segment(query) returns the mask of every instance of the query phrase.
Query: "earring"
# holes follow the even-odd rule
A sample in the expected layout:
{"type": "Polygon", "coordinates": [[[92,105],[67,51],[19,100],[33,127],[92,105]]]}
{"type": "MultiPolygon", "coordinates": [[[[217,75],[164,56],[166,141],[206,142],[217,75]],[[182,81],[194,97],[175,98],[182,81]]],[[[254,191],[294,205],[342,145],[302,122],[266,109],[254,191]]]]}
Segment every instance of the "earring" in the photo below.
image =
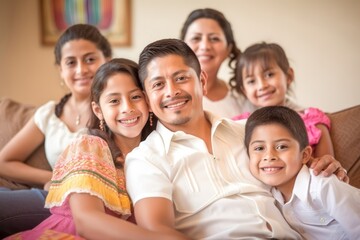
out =
{"type": "Polygon", "coordinates": [[[99,127],[101,131],[104,131],[105,129],[105,123],[104,119],[101,119],[100,122],[99,127]]]}
{"type": "Polygon", "coordinates": [[[151,128],[153,125],[153,114],[154,113],[150,112],[149,117],[149,122],[151,128]]]}
{"type": "Polygon", "coordinates": [[[60,84],[61,87],[64,87],[65,83],[63,79],[61,79],[60,84]]]}

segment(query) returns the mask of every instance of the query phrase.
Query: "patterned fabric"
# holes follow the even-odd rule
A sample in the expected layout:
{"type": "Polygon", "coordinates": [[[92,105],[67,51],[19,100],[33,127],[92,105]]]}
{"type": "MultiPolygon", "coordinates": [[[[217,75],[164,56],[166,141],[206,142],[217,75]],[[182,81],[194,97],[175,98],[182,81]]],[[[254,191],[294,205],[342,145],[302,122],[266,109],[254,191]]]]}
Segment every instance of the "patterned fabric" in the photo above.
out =
{"type": "Polygon", "coordinates": [[[52,183],[46,200],[45,207],[50,208],[54,206],[61,206],[69,195],[74,192],[89,193],[98,197],[104,201],[104,205],[111,210],[126,217],[130,216],[130,200],[127,194],[123,169],[116,169],[114,165],[110,151],[106,142],[102,138],[86,135],[74,142],[63,152],[58,161],[53,172],[52,183]]]}
{"type": "Polygon", "coordinates": [[[53,172],[52,183],[46,201],[45,207],[50,208],[52,215],[33,229],[11,236],[6,239],[54,239],[45,237],[50,233],[46,230],[53,230],[55,234],[64,233],[76,236],[76,231],[74,221],[71,214],[71,210],[69,202],[69,196],[73,193],[88,193],[101,199],[104,204],[106,213],[113,216],[121,218],[128,219],[131,214],[131,202],[126,191],[125,178],[123,169],[115,168],[109,147],[105,141],[98,137],[89,135],[85,135],[80,138],[68,146],[58,159],[53,172]]]}
{"type": "MultiPolygon", "coordinates": [[[[313,148],[318,144],[321,137],[321,130],[315,126],[318,124],[324,124],[329,130],[330,128],[330,120],[328,116],[323,112],[320,110],[316,108],[309,108],[302,111],[304,112],[299,112],[300,116],[301,116],[305,124],[308,136],[309,142],[309,146],[310,144],[313,148]]],[[[247,119],[250,115],[249,111],[239,115],[232,118],[234,120],[238,120],[247,119]]]]}

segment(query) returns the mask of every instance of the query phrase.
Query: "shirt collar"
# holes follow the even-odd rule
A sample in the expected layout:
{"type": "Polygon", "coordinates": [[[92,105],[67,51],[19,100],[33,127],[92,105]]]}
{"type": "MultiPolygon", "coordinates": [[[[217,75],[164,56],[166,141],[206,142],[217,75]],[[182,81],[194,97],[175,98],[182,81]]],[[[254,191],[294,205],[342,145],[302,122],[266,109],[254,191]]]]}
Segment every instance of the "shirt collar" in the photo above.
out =
{"type": "Polygon", "coordinates": [[[310,173],[309,168],[305,165],[303,165],[297,176],[294,186],[293,193],[293,195],[295,195],[302,201],[306,201],[308,195],[310,182],[310,173]]]}
{"type": "MultiPolygon", "coordinates": [[[[305,165],[303,165],[298,174],[296,178],[291,198],[289,202],[292,202],[295,196],[301,200],[302,201],[307,201],[308,192],[309,192],[310,177],[309,168],[305,165]]],[[[274,188],[271,189],[271,190],[274,197],[282,206],[284,204],[284,200],[281,193],[278,189],[274,188]]]]}
{"type": "MultiPolygon", "coordinates": [[[[161,122],[162,121],[158,121],[157,125],[156,130],[161,136],[164,142],[165,149],[166,153],[168,153],[170,146],[171,143],[174,139],[179,140],[182,138],[185,138],[194,137],[182,131],[178,131],[174,132],[165,127],[161,122]]],[[[212,126],[211,132],[212,136],[214,135],[217,130],[220,126],[224,126],[226,127],[230,126],[229,122],[233,120],[222,118],[210,112],[206,111],[203,112],[205,112],[205,116],[210,122],[212,126]]],[[[234,134],[234,131],[229,130],[234,134]]]]}

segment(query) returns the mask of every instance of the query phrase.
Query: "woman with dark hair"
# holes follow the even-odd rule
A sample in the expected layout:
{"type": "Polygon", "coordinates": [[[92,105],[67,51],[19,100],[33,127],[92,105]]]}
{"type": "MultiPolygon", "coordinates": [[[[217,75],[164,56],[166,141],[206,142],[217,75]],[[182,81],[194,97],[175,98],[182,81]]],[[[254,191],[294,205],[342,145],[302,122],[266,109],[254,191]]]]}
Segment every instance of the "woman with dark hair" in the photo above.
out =
{"type": "Polygon", "coordinates": [[[252,105],[248,103],[244,97],[237,89],[233,87],[235,79],[235,67],[237,59],[241,53],[240,49],[237,47],[230,22],[225,18],[224,14],[214,9],[208,8],[198,9],[191,12],[187,18],[181,30],[180,38],[186,42],[195,53],[200,61],[201,67],[208,75],[207,89],[207,93],[203,100],[204,109],[214,112],[223,117],[230,117],[243,112],[253,110],[252,105]],[[218,74],[221,66],[228,58],[228,66],[231,70],[232,75],[229,81],[221,80],[218,74]]]}
{"type": "MultiPolygon", "coordinates": [[[[96,70],[104,63],[111,59],[112,55],[111,47],[108,41],[96,27],[86,24],[78,24],[70,27],[61,35],[54,48],[55,62],[59,70],[62,82],[69,89],[69,93],[62,98],[59,103],[51,101],[39,107],[32,118],[0,152],[0,175],[10,180],[24,184],[45,185],[45,190],[52,175],[52,171],[41,169],[27,165],[25,161],[41,144],[45,143],[45,152],[49,165],[53,168],[60,154],[70,142],[87,132],[86,126],[91,112],[90,105],[90,89],[96,70]]],[[[3,206],[0,215],[0,239],[15,232],[33,228],[50,214],[48,210],[44,208],[44,204],[47,191],[35,188],[28,190],[12,190],[2,188],[0,192],[0,206],[3,206]]]]}
{"type": "Polygon", "coordinates": [[[40,239],[45,236],[57,237],[66,234],[87,239],[169,239],[169,236],[140,228],[129,220],[132,213],[131,201],[126,190],[124,171],[125,157],[133,148],[137,147],[140,143],[154,128],[155,124],[152,113],[150,113],[138,75],[138,66],[135,62],[125,59],[113,59],[100,67],[94,78],[91,90],[91,97],[92,113],[89,126],[89,134],[83,136],[70,144],[61,155],[55,166],[48,196],[46,200],[46,207],[50,207],[52,215],[32,230],[20,233],[8,238],[40,239]]]}

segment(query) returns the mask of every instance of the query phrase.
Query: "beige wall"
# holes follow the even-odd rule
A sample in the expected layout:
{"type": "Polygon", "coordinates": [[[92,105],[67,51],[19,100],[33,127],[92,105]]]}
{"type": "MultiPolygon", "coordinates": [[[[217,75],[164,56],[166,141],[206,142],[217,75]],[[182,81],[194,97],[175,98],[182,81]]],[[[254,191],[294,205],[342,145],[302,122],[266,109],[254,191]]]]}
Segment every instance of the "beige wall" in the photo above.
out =
{"type": "MultiPolygon", "coordinates": [[[[243,49],[253,43],[263,40],[277,42],[283,46],[295,71],[295,82],[294,89],[299,103],[305,106],[315,106],[327,111],[334,111],[360,103],[360,1],[356,0],[214,0],[184,0],[180,1],[168,0],[132,0],[132,34],[133,42],[131,47],[114,49],[115,57],[126,57],[136,61],[139,53],[146,44],[159,38],[178,37],[181,26],[190,11],[200,7],[212,7],[223,11],[232,24],[239,47],[243,49]]],[[[6,96],[20,101],[38,105],[43,103],[50,99],[59,99],[66,90],[60,87],[60,79],[54,63],[53,48],[40,45],[39,0],[0,0],[0,96],[6,96]]],[[[224,78],[228,77],[228,69],[224,65],[221,72],[224,78]]]]}

